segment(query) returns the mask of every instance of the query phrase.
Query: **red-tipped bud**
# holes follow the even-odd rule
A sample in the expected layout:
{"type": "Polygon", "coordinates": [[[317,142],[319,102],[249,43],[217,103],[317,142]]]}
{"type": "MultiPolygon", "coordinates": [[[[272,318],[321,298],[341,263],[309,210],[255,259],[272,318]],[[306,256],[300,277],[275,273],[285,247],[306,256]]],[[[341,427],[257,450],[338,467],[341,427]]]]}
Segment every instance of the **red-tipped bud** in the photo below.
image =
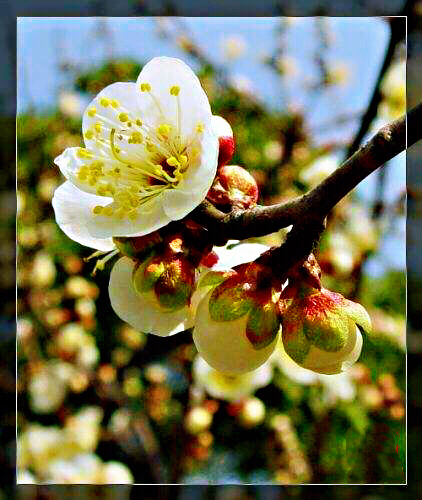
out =
{"type": "Polygon", "coordinates": [[[182,308],[189,304],[195,285],[195,269],[189,261],[182,257],[175,257],[169,262],[165,263],[165,269],[156,282],[154,288],[156,296],[161,306],[168,310],[174,311],[182,308]]]}
{"type": "Polygon", "coordinates": [[[219,170],[213,185],[209,191],[207,197],[212,203],[223,210],[229,210],[234,207],[245,209],[256,205],[258,198],[258,187],[254,178],[242,167],[235,165],[226,165],[219,170]]]}
{"type": "Polygon", "coordinates": [[[369,331],[371,327],[370,319],[365,309],[360,305],[349,300],[338,294],[323,288],[318,292],[314,289],[304,288],[292,301],[286,308],[279,308],[283,312],[282,321],[282,339],[287,354],[299,365],[318,373],[329,374],[339,373],[347,369],[359,359],[362,346],[362,336],[358,325],[364,330],[369,331]]]}
{"type": "Polygon", "coordinates": [[[235,148],[235,141],[233,137],[224,136],[226,137],[219,137],[219,149],[218,164],[218,168],[222,167],[230,162],[234,154],[235,148]]]}
{"type": "Polygon", "coordinates": [[[212,118],[212,126],[214,131],[219,139],[219,147],[218,168],[223,166],[227,164],[232,158],[234,153],[235,147],[235,142],[233,136],[233,132],[228,122],[223,118],[219,116],[215,115],[212,118]]]}

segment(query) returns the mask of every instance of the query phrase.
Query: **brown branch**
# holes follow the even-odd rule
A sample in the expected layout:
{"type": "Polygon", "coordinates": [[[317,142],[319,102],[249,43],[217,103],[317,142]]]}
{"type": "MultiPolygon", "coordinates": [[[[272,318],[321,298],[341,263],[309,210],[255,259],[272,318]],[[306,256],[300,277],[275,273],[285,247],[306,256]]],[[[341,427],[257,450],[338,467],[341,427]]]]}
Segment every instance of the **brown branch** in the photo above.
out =
{"type": "Polygon", "coordinates": [[[229,239],[242,239],[261,236],[277,231],[284,227],[308,220],[321,221],[340,200],[351,191],[366,177],[389,160],[422,138],[422,130],[419,125],[422,120],[422,103],[407,114],[408,133],[406,142],[406,115],[399,119],[381,128],[369,142],[361,148],[348,159],[330,176],[312,190],[304,195],[286,203],[269,206],[259,206],[243,211],[233,211],[228,214],[221,212],[206,200],[190,214],[190,217],[208,229],[215,244],[222,244],[229,239]]]}

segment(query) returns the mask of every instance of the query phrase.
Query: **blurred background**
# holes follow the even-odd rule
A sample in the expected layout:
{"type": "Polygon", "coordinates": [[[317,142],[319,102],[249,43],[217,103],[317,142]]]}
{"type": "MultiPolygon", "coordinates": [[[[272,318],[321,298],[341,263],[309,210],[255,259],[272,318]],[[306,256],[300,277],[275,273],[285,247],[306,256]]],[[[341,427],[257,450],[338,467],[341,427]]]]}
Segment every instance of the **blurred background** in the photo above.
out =
{"type": "MultiPolygon", "coordinates": [[[[379,127],[404,113],[406,107],[404,21],[382,18],[188,18],[167,16],[150,18],[20,18],[17,24],[17,246],[18,250],[17,281],[17,378],[18,482],[27,483],[245,484],[402,484],[406,482],[406,179],[405,154],[399,155],[382,170],[373,174],[333,210],[318,252],[326,286],[364,304],[372,318],[377,340],[367,341],[358,365],[341,377],[314,376],[291,365],[282,352],[257,375],[234,382],[209,371],[197,357],[188,331],[165,340],[136,331],[121,322],[110,308],[107,289],[110,266],[94,277],[90,276],[93,265],[83,260],[91,251],[69,240],[55,224],[50,200],[56,187],[63,181],[52,160],[67,147],[81,144],[81,113],[98,91],[114,81],[135,81],[143,64],[158,54],[183,58],[198,74],[210,100],[213,113],[224,116],[232,125],[238,147],[232,162],[248,168],[260,186],[260,204],[276,203],[304,193],[328,175],[379,127]]],[[[204,498],[281,498],[279,486],[215,488],[179,488],[178,498],[204,498]]],[[[7,353],[11,353],[10,322],[14,302],[5,300],[2,389],[10,400],[14,381],[7,367],[7,353]]],[[[4,290],[11,289],[14,276],[6,264],[14,259],[14,241],[4,239],[4,290]]],[[[4,228],[9,234],[14,230],[14,199],[5,192],[2,197],[4,228]]],[[[7,413],[1,458],[7,469],[13,467],[13,450],[7,413]]],[[[414,312],[410,350],[420,353],[418,317],[414,312]]],[[[20,486],[21,495],[54,495],[54,490],[20,486]]],[[[89,14],[114,15],[108,2],[96,2],[89,14]]],[[[282,231],[254,241],[278,245],[286,234],[282,231]]],[[[133,14],[156,14],[146,4],[136,3],[133,14]]],[[[183,14],[167,3],[159,14],[183,14]]],[[[418,188],[408,193],[413,206],[417,205],[418,188]]],[[[300,488],[287,490],[289,495],[300,496],[300,488]]],[[[417,284],[417,272],[407,278],[417,284]]],[[[124,498],[131,490],[118,490],[124,498]]],[[[405,6],[397,2],[396,14],[405,6]]]]}

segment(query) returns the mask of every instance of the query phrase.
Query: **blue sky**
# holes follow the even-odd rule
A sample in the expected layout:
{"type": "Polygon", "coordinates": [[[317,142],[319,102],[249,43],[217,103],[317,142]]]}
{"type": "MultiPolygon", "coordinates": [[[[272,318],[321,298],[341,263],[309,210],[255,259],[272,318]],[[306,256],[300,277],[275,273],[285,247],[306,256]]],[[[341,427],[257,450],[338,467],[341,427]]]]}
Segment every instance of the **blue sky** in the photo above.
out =
{"type": "MultiPolygon", "coordinates": [[[[345,85],[334,87],[310,99],[307,87],[317,76],[317,68],[314,62],[314,56],[317,45],[315,18],[293,18],[283,39],[285,54],[295,60],[296,74],[282,81],[276,73],[262,64],[262,57],[273,53],[276,43],[276,28],[281,18],[195,18],[181,18],[197,43],[211,60],[226,68],[229,76],[249,80],[255,94],[267,107],[282,109],[289,104],[305,109],[306,122],[311,130],[341,114],[364,110],[370,98],[384,55],[389,36],[388,25],[380,18],[326,18],[332,42],[326,51],[327,62],[347,66],[349,76],[345,85]],[[245,53],[229,64],[222,49],[223,41],[234,34],[245,41],[245,53]]],[[[159,37],[155,18],[105,18],[104,25],[110,34],[107,46],[101,37],[95,36],[99,23],[98,18],[22,18],[18,20],[17,43],[18,112],[24,112],[31,103],[38,112],[56,106],[59,89],[70,85],[59,68],[59,61],[67,59],[85,68],[101,63],[111,54],[116,57],[131,57],[143,63],[157,55],[179,56],[195,68],[194,62],[171,40],[159,37]]],[[[390,201],[396,198],[405,185],[405,156],[401,155],[393,161],[387,177],[387,197],[390,201]]],[[[344,127],[333,127],[322,133],[314,134],[316,142],[342,140],[352,137],[359,123],[355,121],[344,127]]],[[[402,235],[397,237],[389,237],[388,245],[393,248],[384,253],[384,257],[395,254],[389,265],[404,267],[405,257],[405,243],[402,235]]],[[[370,200],[373,196],[376,177],[374,173],[359,186],[359,192],[364,199],[370,200]]]]}

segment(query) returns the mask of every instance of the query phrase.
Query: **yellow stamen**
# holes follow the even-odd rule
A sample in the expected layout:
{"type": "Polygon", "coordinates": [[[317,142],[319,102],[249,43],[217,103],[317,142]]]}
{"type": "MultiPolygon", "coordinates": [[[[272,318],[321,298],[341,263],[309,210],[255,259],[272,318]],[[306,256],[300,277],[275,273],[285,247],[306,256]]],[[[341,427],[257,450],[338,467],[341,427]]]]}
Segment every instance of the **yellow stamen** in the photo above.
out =
{"type": "Polygon", "coordinates": [[[120,113],[119,115],[119,119],[121,122],[125,122],[128,121],[128,117],[127,113],[120,113]]]}
{"type": "Polygon", "coordinates": [[[89,151],[83,148],[79,148],[76,153],[76,155],[80,158],[88,159],[93,157],[93,154],[89,151]]]}
{"type": "Polygon", "coordinates": [[[148,83],[141,83],[140,86],[140,90],[143,92],[149,92],[151,89],[151,85],[148,83]]]}
{"type": "Polygon", "coordinates": [[[115,109],[117,109],[119,106],[120,105],[118,100],[116,99],[112,99],[111,102],[111,106],[115,109]]]}
{"type": "Polygon", "coordinates": [[[180,91],[180,87],[176,85],[175,85],[170,88],[170,94],[176,96],[178,96],[180,91]]]}
{"type": "Polygon", "coordinates": [[[94,135],[94,132],[90,129],[88,129],[85,133],[84,135],[86,139],[90,140],[93,139],[94,135]]]}
{"type": "Polygon", "coordinates": [[[100,100],[100,105],[104,107],[108,107],[109,103],[110,105],[110,100],[108,98],[102,97],[100,100]]]}
{"type": "Polygon", "coordinates": [[[93,105],[90,109],[89,107],[88,114],[88,116],[93,117],[94,117],[96,113],[96,109],[93,105]]]}

